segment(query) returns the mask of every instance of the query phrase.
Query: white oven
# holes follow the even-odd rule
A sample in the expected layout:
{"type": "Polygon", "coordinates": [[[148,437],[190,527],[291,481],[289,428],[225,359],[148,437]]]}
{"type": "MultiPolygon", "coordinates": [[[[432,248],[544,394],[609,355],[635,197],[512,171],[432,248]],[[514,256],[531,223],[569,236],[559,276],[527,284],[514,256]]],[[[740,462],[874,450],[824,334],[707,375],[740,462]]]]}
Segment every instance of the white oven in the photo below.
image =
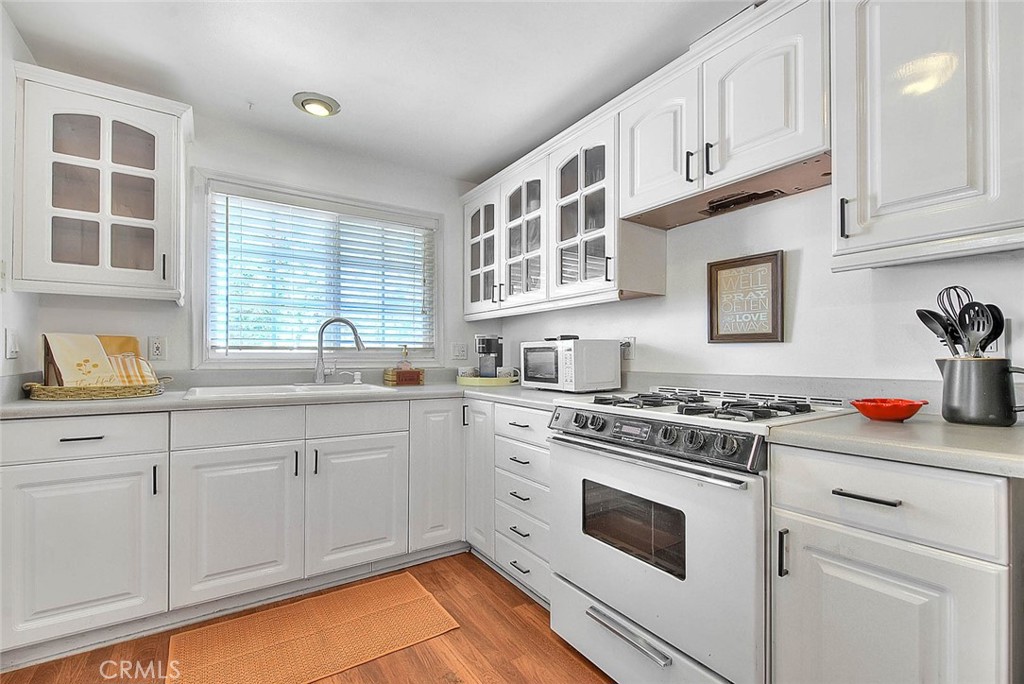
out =
{"type": "Polygon", "coordinates": [[[722,682],[716,673],[734,683],[764,682],[766,669],[765,638],[765,483],[760,475],[669,459],[623,446],[561,435],[551,438],[551,568],[556,577],[551,599],[552,628],[610,674],[637,681],[722,682]]]}
{"type": "Polygon", "coordinates": [[[521,344],[521,386],[579,393],[616,389],[621,386],[620,341],[613,339],[556,339],[536,342],[525,342],[521,344]]]}

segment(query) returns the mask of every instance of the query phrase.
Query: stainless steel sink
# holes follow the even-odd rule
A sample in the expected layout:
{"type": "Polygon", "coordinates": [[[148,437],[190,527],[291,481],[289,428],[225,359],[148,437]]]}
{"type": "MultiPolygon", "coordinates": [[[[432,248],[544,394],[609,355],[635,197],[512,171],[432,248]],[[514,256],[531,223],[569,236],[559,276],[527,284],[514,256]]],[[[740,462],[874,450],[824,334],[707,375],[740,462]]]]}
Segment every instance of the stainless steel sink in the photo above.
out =
{"type": "Polygon", "coordinates": [[[344,396],[360,394],[374,394],[394,392],[396,388],[363,383],[357,384],[310,384],[198,387],[188,390],[184,396],[183,400],[218,400],[315,396],[344,396]]]}

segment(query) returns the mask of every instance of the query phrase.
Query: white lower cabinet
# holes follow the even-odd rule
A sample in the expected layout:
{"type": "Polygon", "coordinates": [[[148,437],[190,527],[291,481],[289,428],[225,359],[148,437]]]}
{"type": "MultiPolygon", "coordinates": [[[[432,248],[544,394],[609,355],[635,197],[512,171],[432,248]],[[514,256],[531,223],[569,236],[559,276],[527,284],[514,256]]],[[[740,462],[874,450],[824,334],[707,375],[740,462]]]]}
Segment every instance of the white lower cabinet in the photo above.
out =
{"type": "Polygon", "coordinates": [[[466,447],[466,541],[488,558],[494,557],[494,506],[494,480],[495,476],[494,459],[495,438],[494,433],[494,403],[478,400],[468,400],[466,404],[468,428],[466,447]]]}
{"type": "Polygon", "coordinates": [[[171,483],[170,601],[172,609],[301,578],[303,574],[303,524],[304,498],[302,440],[275,444],[212,448],[172,452],[171,483]]]}
{"type": "Polygon", "coordinates": [[[465,471],[464,436],[468,421],[468,410],[462,398],[415,401],[411,403],[409,433],[409,550],[414,551],[463,539],[465,528],[465,471]]]}
{"type": "Polygon", "coordinates": [[[306,480],[305,575],[310,576],[405,553],[409,550],[408,525],[409,436],[406,431],[380,435],[347,437],[308,441],[306,445],[307,476],[306,480]]]}
{"type": "Polygon", "coordinates": [[[0,496],[2,508],[2,648],[9,649],[166,611],[167,607],[167,452],[153,454],[71,460],[58,463],[10,466],[0,469],[0,496]]]}

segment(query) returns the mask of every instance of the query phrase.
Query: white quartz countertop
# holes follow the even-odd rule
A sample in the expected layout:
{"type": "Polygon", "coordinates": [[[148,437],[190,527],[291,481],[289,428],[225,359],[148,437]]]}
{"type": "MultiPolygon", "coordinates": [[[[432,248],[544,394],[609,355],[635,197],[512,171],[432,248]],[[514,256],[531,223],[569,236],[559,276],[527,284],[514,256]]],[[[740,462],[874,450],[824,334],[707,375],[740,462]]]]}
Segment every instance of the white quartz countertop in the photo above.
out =
{"type": "Polygon", "coordinates": [[[560,398],[584,396],[524,388],[517,386],[493,388],[461,386],[455,383],[439,383],[419,386],[397,387],[394,392],[380,393],[357,393],[329,396],[301,395],[284,397],[213,399],[183,399],[185,391],[170,391],[158,396],[135,399],[70,401],[36,401],[25,399],[5,403],[0,409],[0,419],[5,420],[175,411],[289,405],[301,405],[429,399],[465,397],[548,410],[552,409],[555,401],[560,398]]]}
{"type": "Polygon", "coordinates": [[[772,443],[973,472],[1020,478],[1024,478],[1024,421],[1010,428],[974,426],[949,423],[936,414],[919,414],[903,423],[868,420],[857,412],[773,429],[768,440],[772,443]]]}

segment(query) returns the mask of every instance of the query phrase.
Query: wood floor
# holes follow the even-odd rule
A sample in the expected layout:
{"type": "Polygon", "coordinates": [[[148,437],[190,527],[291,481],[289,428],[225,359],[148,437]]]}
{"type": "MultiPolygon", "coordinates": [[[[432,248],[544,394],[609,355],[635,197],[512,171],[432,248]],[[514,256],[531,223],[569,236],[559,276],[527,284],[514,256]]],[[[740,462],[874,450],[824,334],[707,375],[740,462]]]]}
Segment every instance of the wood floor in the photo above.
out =
{"type": "MultiPolygon", "coordinates": [[[[474,556],[464,553],[398,571],[411,573],[459,623],[460,628],[320,681],[324,684],[435,682],[443,684],[512,682],[581,684],[611,681],[550,630],[548,612],[474,556]]],[[[174,633],[245,614],[237,614],[121,643],[0,675],[0,684],[163,684],[162,680],[143,677],[103,679],[99,665],[108,660],[165,663],[170,638],[174,633]]],[[[245,612],[254,612],[311,596],[307,595],[245,612]]]]}

